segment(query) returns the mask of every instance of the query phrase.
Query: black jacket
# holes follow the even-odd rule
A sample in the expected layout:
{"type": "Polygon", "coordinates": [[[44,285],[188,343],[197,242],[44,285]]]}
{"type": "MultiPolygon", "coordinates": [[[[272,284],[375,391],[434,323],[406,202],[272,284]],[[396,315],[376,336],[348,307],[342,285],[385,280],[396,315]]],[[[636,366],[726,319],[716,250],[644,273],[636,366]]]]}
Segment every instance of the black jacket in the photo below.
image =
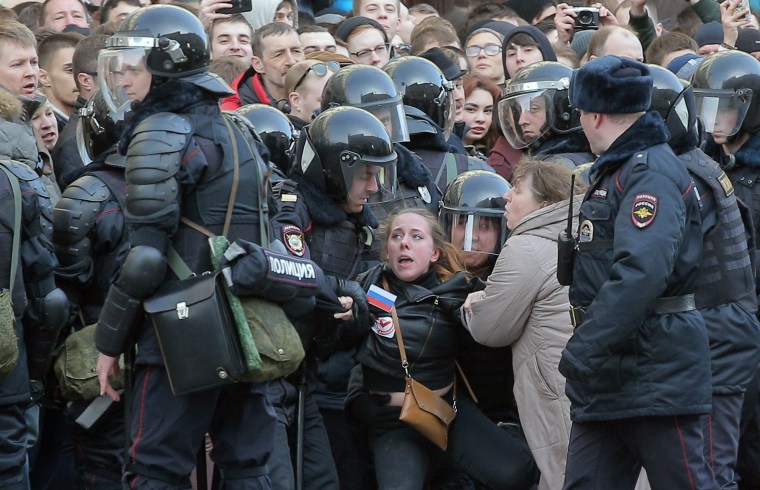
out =
{"type": "Polygon", "coordinates": [[[697,310],[658,314],[654,307],[659,298],[687,295],[696,290],[702,256],[702,232],[698,204],[691,178],[683,165],[667,146],[668,134],[658,113],[645,113],[601,155],[590,170],[591,184],[580,210],[580,244],[574,266],[570,297],[572,306],[588,308],[585,319],[575,330],[563,353],[559,368],[567,379],[566,392],[572,404],[571,418],[580,422],[621,419],[635,417],[709,413],[711,397],[709,345],[704,321],[697,310]]]}
{"type": "MultiPolygon", "coordinates": [[[[455,371],[454,362],[457,352],[458,332],[463,329],[459,310],[469,293],[482,284],[479,279],[468,280],[464,273],[459,273],[449,280],[442,283],[431,269],[414,283],[399,281],[385,265],[379,265],[360,277],[360,282],[366,291],[373,284],[382,288],[382,276],[387,279],[392,293],[398,296],[395,303],[408,361],[410,374],[418,381],[433,390],[447,387],[454,379],[455,371]]],[[[404,392],[405,382],[394,325],[390,338],[378,334],[378,322],[392,322],[390,314],[372,307],[377,317],[376,325],[362,341],[356,356],[357,360],[363,365],[365,386],[371,391],[404,392]]]]}

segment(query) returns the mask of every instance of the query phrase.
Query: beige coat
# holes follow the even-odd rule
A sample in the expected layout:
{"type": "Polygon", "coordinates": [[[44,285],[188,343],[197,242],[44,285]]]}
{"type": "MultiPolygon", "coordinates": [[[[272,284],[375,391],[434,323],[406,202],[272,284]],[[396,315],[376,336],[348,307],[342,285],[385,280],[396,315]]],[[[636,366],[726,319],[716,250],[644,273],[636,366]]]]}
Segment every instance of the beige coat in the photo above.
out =
{"type": "MultiPolygon", "coordinates": [[[[569,200],[538,209],[522,219],[509,236],[483,291],[471,295],[473,302],[467,326],[477,342],[494,347],[511,345],[513,350],[514,392],[522,425],[529,445],[542,475],[538,489],[557,490],[562,489],[570,432],[570,403],[565,394],[565,380],[558,370],[561,353],[572,333],[569,314],[568,288],[559,285],[556,278],[557,258],[557,237],[566,225],[569,200]]],[[[576,196],[575,210],[579,209],[582,196],[576,196]]]]}

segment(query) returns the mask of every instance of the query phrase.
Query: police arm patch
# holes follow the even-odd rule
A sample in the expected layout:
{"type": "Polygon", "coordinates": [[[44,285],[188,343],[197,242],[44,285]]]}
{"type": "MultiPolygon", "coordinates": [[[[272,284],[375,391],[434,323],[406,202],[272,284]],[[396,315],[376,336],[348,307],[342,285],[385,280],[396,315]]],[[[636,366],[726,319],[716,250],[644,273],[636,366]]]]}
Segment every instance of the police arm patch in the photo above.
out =
{"type": "Polygon", "coordinates": [[[283,242],[290,253],[298,257],[303,257],[305,253],[305,244],[304,235],[300,228],[290,225],[283,227],[283,242]]]}
{"type": "Polygon", "coordinates": [[[631,215],[633,223],[637,228],[641,229],[650,225],[653,221],[656,215],[657,209],[658,198],[651,194],[638,194],[634,197],[631,215]]]}

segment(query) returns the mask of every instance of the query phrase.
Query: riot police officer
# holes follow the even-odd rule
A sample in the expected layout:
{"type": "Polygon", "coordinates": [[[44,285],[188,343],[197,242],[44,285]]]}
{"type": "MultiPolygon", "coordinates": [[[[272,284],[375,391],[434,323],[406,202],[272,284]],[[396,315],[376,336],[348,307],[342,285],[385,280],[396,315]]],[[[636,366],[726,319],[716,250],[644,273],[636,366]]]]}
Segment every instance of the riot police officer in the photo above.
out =
{"type": "Polygon", "coordinates": [[[700,196],[704,249],[699,286],[695,294],[695,302],[705,322],[710,340],[712,380],[712,414],[706,419],[705,434],[709,428],[710,438],[705,440],[705,457],[710,457],[717,482],[722,489],[736,484],[735,468],[739,437],[739,424],[744,391],[760,364],[760,323],[756,317],[757,309],[754,274],[747,240],[753,232],[751,222],[745,224],[743,217],[749,218],[743,203],[738,201],[732,184],[724,171],[697,146],[696,115],[694,96],[690,85],[681,81],[670,71],[655,65],[650,65],[654,83],[651,109],[655,110],[664,118],[670,134],[670,146],[686,166],[695,181],[695,192],[700,196]]]}
{"type": "MultiPolygon", "coordinates": [[[[376,193],[378,201],[394,200],[396,180],[396,155],[386,125],[367,111],[353,107],[338,107],[322,113],[301,133],[290,179],[281,184],[278,215],[274,219],[274,236],[282,241],[293,256],[311,258],[337,285],[338,295],[358,295],[362,289],[352,280],[366,268],[363,257],[369,249],[377,222],[367,204],[376,193]]],[[[367,483],[362,483],[362,463],[347,436],[348,429],[342,412],[349,370],[355,365],[352,355],[358,334],[346,325],[337,324],[333,316],[320,314],[300,323],[301,334],[307,347],[305,416],[307,428],[313,429],[304,436],[305,451],[311,458],[304,461],[304,480],[309,488],[322,488],[337,485],[338,473],[342,484],[349,488],[366,488],[367,483]],[[334,464],[331,458],[331,446],[337,453],[334,464]],[[339,438],[326,440],[331,430],[339,438]],[[324,415],[327,432],[322,429],[324,415]]]]}
{"type": "MultiPolygon", "coordinates": [[[[398,207],[423,207],[437,213],[440,197],[440,193],[432,181],[431,175],[420,158],[402,144],[409,141],[409,132],[402,99],[393,81],[387,74],[377,67],[366,65],[353,65],[342,69],[328,80],[322,98],[322,110],[345,105],[362,108],[368,111],[385,123],[394,144],[394,150],[398,157],[397,170],[398,188],[394,198],[390,199],[386,195],[382,201],[378,201],[378,193],[372,196],[368,205],[376,219],[380,221],[398,207]]],[[[380,244],[373,241],[364,260],[378,261],[380,244]]]]}
{"type": "MultiPolygon", "coordinates": [[[[68,296],[74,316],[71,327],[74,332],[97,322],[108,288],[116,276],[129,249],[128,232],[123,213],[125,198],[124,156],[117,153],[116,146],[126,123],[129,107],[114,112],[108,107],[101,92],[96,92],[80,111],[77,121],[76,138],[81,159],[88,164],[70,177],[74,180],[64,191],[53,212],[54,222],[53,236],[56,254],[60,264],[56,271],[59,283],[68,296]]],[[[74,452],[80,481],[84,488],[121,489],[121,473],[123,465],[124,421],[123,404],[119,401],[89,431],[71,423],[75,444],[84,450],[74,452]]],[[[91,400],[70,400],[66,411],[70,421],[74,421],[84,412],[91,400]]]]}
{"type": "Polygon", "coordinates": [[[192,271],[198,273],[212,269],[207,237],[192,228],[179,225],[182,216],[220,234],[227,210],[227,200],[218,198],[238,186],[228,238],[260,242],[260,221],[266,197],[260,181],[267,168],[259,155],[252,151],[241,128],[224,120],[218,105],[219,98],[233,94],[229,86],[208,72],[209,56],[208,38],[199,20],[187,10],[169,5],[156,5],[136,10],[125,20],[99,56],[99,83],[107,104],[117,109],[131,103],[134,111],[119,144],[119,151],[127,156],[125,218],[132,231],[129,250],[122,267],[109,290],[98,321],[95,339],[100,354],[97,368],[102,392],[118,399],[107,378],[115,369],[116,356],[126,350],[131,339],[136,338],[139,346],[135,364],[135,381],[132,423],[132,445],[126,475],[134,488],[166,488],[189,485],[188,478],[206,432],[215,443],[212,456],[220,470],[226,488],[270,488],[266,465],[273,447],[275,418],[263,384],[237,383],[174,397],[153,327],[139,323],[141,302],[172,276],[165,259],[171,245],[192,271]],[[234,182],[236,165],[239,169],[239,184],[234,182]]]}
{"type": "MultiPolygon", "coordinates": [[[[698,114],[707,136],[703,145],[706,153],[718,162],[730,180],[736,196],[750,208],[754,226],[755,262],[755,280],[757,285],[758,250],[758,221],[760,217],[760,188],[757,184],[760,165],[760,69],[760,63],[751,56],[741,52],[729,50],[716,53],[706,58],[697,68],[692,79],[698,114]]],[[[760,471],[756,462],[760,452],[757,443],[760,433],[760,370],[756,369],[754,378],[747,388],[742,417],[743,434],[739,444],[739,453],[737,472],[741,478],[741,484],[750,486],[760,484],[760,471]]]]}
{"type": "Polygon", "coordinates": [[[419,156],[432,175],[434,184],[440,189],[444,189],[457,175],[467,170],[483,169],[492,170],[489,166],[476,158],[470,158],[464,153],[458,152],[449,142],[455,122],[454,84],[446,78],[437,66],[429,60],[414,56],[407,56],[393,60],[385,66],[384,70],[391,78],[403,100],[410,137],[405,146],[419,156]]]}
{"type": "Polygon", "coordinates": [[[273,164],[271,181],[275,183],[286,179],[289,171],[295,148],[295,143],[298,137],[298,132],[285,114],[269,105],[261,104],[250,104],[239,108],[236,112],[245,117],[253,124],[267,151],[269,161],[273,164]]]}
{"type": "Polygon", "coordinates": [[[572,69],[558,62],[542,61],[530,65],[521,70],[506,84],[505,94],[498,102],[499,121],[502,132],[512,147],[525,150],[528,154],[536,156],[547,156],[548,160],[564,163],[571,167],[594,161],[595,157],[591,154],[588,142],[583,134],[578,113],[570,106],[568,90],[572,69]]]}

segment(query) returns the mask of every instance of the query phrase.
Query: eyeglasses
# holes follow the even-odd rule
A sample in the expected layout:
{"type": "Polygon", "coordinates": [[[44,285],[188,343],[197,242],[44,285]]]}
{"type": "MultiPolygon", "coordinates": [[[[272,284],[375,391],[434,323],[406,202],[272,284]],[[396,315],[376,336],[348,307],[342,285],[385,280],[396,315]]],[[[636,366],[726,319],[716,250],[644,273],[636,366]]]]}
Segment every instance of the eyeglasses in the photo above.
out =
{"type": "Polygon", "coordinates": [[[466,47],[465,51],[466,57],[477,57],[483,50],[487,56],[494,56],[502,52],[502,46],[495,44],[488,44],[484,46],[473,45],[466,47]]]}
{"type": "Polygon", "coordinates": [[[348,53],[353,56],[359,59],[365,59],[369,57],[373,53],[378,54],[376,55],[381,56],[389,52],[389,46],[388,42],[383,44],[379,45],[373,49],[369,49],[363,50],[353,53],[348,53]]]}
{"type": "Polygon", "coordinates": [[[328,61],[314,64],[309,67],[298,80],[294,86],[293,91],[295,91],[307,76],[311,70],[318,76],[323,77],[327,75],[328,70],[333,73],[337,73],[340,68],[340,64],[335,61],[328,61]]]}

